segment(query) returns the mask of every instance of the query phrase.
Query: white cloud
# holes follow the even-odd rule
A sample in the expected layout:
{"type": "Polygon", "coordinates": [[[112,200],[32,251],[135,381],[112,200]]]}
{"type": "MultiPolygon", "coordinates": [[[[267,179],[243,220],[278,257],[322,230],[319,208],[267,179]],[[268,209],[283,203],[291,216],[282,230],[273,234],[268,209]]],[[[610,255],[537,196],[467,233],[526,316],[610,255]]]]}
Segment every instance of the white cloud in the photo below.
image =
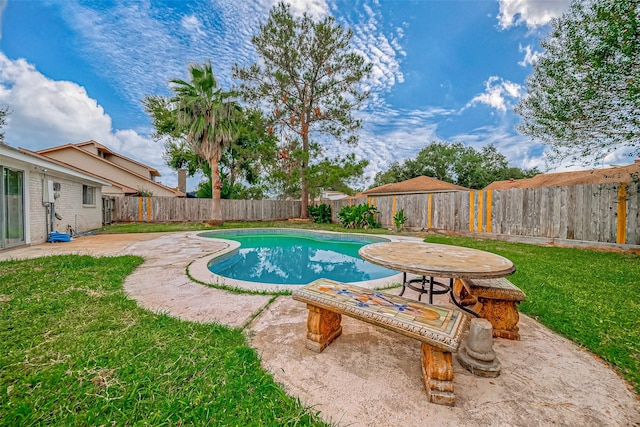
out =
{"type": "Polygon", "coordinates": [[[518,134],[514,134],[511,130],[511,125],[505,125],[495,126],[485,126],[466,133],[454,135],[449,139],[452,141],[459,141],[477,150],[490,144],[495,145],[499,152],[505,156],[509,161],[510,166],[527,169],[531,169],[535,167],[542,171],[546,171],[546,165],[544,153],[545,147],[542,143],[533,142],[529,137],[518,134]]]}
{"type": "Polygon", "coordinates": [[[509,99],[517,99],[525,92],[522,86],[516,83],[510,82],[496,76],[491,76],[485,83],[485,92],[475,96],[472,100],[468,102],[465,108],[471,107],[479,103],[487,105],[501,112],[506,112],[507,108],[511,106],[509,99]]]}
{"type": "Polygon", "coordinates": [[[181,20],[181,25],[185,31],[193,37],[202,37],[206,35],[202,28],[202,22],[197,16],[193,15],[184,15],[181,20]]]}
{"type": "Polygon", "coordinates": [[[404,36],[404,29],[400,27],[396,28],[393,33],[387,34],[382,30],[384,18],[379,9],[379,5],[374,2],[372,6],[366,4],[361,7],[362,11],[354,17],[344,17],[341,22],[345,26],[352,29],[354,33],[352,44],[354,51],[363,56],[372,66],[372,72],[370,78],[364,84],[364,88],[371,91],[370,105],[383,106],[382,95],[387,92],[398,83],[404,82],[404,75],[400,67],[401,59],[407,56],[400,42],[404,36]]]}
{"type": "Polygon", "coordinates": [[[543,53],[538,51],[534,51],[530,45],[525,46],[519,45],[519,52],[524,52],[525,56],[522,61],[518,62],[518,66],[519,65],[524,67],[528,65],[532,65],[539,60],[543,53]]]}
{"type": "Polygon", "coordinates": [[[159,170],[163,177],[160,181],[170,186],[176,186],[175,173],[165,165],[162,159],[162,147],[150,138],[143,136],[132,130],[113,130],[110,116],[104,110],[95,99],[90,98],[84,88],[75,83],[67,81],[56,81],[46,77],[24,59],[10,60],[0,51],[0,105],[8,105],[10,112],[7,125],[4,129],[6,142],[15,147],[23,147],[34,151],[45,148],[70,143],[76,143],[92,139],[124,155],[142,162],[159,170]]]}
{"type": "Polygon", "coordinates": [[[501,28],[505,29],[514,26],[524,24],[531,29],[545,25],[552,19],[560,16],[569,9],[571,0],[498,0],[499,4],[499,13],[497,17],[501,28]]]}
{"type": "MultiPolygon", "coordinates": [[[[326,0],[285,0],[285,3],[289,4],[291,12],[295,16],[301,16],[305,13],[310,16],[317,19],[319,18],[323,18],[329,15],[329,5],[326,0]]],[[[268,10],[280,2],[282,0],[257,0],[260,2],[264,9],[268,10]]]]}

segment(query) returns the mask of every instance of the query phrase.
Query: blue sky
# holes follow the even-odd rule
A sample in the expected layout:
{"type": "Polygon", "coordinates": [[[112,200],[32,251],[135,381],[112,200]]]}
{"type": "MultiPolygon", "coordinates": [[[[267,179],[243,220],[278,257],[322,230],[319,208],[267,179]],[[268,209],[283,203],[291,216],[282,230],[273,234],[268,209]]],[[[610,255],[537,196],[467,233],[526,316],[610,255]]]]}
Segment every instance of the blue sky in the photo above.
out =
{"type": "MultiPolygon", "coordinates": [[[[169,95],[168,79],[186,77],[186,63],[211,60],[215,73],[224,87],[232,86],[231,69],[234,64],[247,65],[257,60],[250,40],[266,17],[275,0],[143,1],[50,1],[0,0],[0,106],[9,106],[11,113],[4,137],[10,145],[36,149],[93,139],[116,151],[157,168],[162,173],[161,183],[176,186],[176,175],[162,162],[163,146],[151,139],[152,128],[140,101],[147,94],[169,95]]],[[[356,155],[370,160],[365,186],[377,171],[383,170],[392,162],[412,157],[431,140],[458,141],[479,148],[493,142],[514,166],[545,168],[543,146],[514,130],[519,118],[511,110],[525,91],[525,78],[531,71],[531,63],[540,52],[539,40],[546,35],[550,19],[568,10],[569,1],[513,0],[368,1],[291,0],[292,11],[322,17],[329,14],[354,31],[353,48],[373,64],[374,72],[366,84],[372,94],[364,109],[358,113],[364,122],[356,155]]],[[[344,148],[328,144],[328,153],[343,152],[344,148]]]]}

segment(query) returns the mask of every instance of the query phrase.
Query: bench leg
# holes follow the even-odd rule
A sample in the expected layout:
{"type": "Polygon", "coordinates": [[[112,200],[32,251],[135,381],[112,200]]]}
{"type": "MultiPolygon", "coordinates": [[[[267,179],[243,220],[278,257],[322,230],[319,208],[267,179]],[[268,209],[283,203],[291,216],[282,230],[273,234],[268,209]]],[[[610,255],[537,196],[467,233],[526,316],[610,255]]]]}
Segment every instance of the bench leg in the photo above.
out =
{"type": "Polygon", "coordinates": [[[479,312],[479,316],[490,321],[493,327],[493,336],[514,340],[520,340],[518,323],[519,319],[519,313],[517,308],[518,302],[514,301],[501,300],[478,297],[478,300],[482,307],[479,312]]]}
{"type": "Polygon", "coordinates": [[[341,320],[341,314],[332,312],[328,310],[307,304],[308,311],[307,328],[307,335],[306,348],[317,352],[321,352],[335,339],[342,333],[341,320]]]}
{"type": "Polygon", "coordinates": [[[443,351],[437,348],[421,342],[421,360],[423,377],[429,401],[433,403],[453,406],[455,402],[453,378],[454,374],[453,369],[451,352],[443,351]]]}

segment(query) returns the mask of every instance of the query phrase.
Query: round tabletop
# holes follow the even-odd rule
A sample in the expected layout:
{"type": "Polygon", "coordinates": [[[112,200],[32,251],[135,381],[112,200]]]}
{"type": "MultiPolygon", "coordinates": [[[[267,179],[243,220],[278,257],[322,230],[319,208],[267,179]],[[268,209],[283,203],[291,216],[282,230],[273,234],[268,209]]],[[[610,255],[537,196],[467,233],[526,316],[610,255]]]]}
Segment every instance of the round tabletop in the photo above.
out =
{"type": "Polygon", "coordinates": [[[359,256],[368,261],[398,271],[433,277],[480,279],[505,277],[511,274],[516,270],[514,264],[506,258],[489,252],[468,248],[448,245],[418,242],[383,242],[363,246],[359,251],[359,256]]]}

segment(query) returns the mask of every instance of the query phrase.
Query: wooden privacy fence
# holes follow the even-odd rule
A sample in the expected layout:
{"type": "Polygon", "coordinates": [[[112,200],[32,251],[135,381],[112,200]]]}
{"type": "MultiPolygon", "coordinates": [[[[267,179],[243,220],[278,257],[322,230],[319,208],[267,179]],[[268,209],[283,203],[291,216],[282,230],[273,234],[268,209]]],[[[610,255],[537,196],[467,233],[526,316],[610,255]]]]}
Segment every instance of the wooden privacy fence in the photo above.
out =
{"type": "MultiPolygon", "coordinates": [[[[182,198],[168,197],[116,197],[114,201],[113,214],[113,221],[120,222],[132,222],[136,221],[149,222],[181,222],[204,221],[211,219],[211,199],[182,198]]],[[[271,200],[221,200],[222,217],[226,221],[264,221],[295,218],[301,217],[301,201],[271,200]]]]}
{"type": "Polygon", "coordinates": [[[364,199],[339,200],[331,202],[333,219],[337,221],[337,212],[344,206],[368,202],[379,209],[378,219],[384,227],[393,227],[393,215],[402,208],[408,220],[404,226],[411,229],[432,229],[489,233],[518,236],[556,238],[638,245],[640,241],[640,200],[638,183],[617,183],[519,189],[472,191],[371,197],[364,199]]]}

